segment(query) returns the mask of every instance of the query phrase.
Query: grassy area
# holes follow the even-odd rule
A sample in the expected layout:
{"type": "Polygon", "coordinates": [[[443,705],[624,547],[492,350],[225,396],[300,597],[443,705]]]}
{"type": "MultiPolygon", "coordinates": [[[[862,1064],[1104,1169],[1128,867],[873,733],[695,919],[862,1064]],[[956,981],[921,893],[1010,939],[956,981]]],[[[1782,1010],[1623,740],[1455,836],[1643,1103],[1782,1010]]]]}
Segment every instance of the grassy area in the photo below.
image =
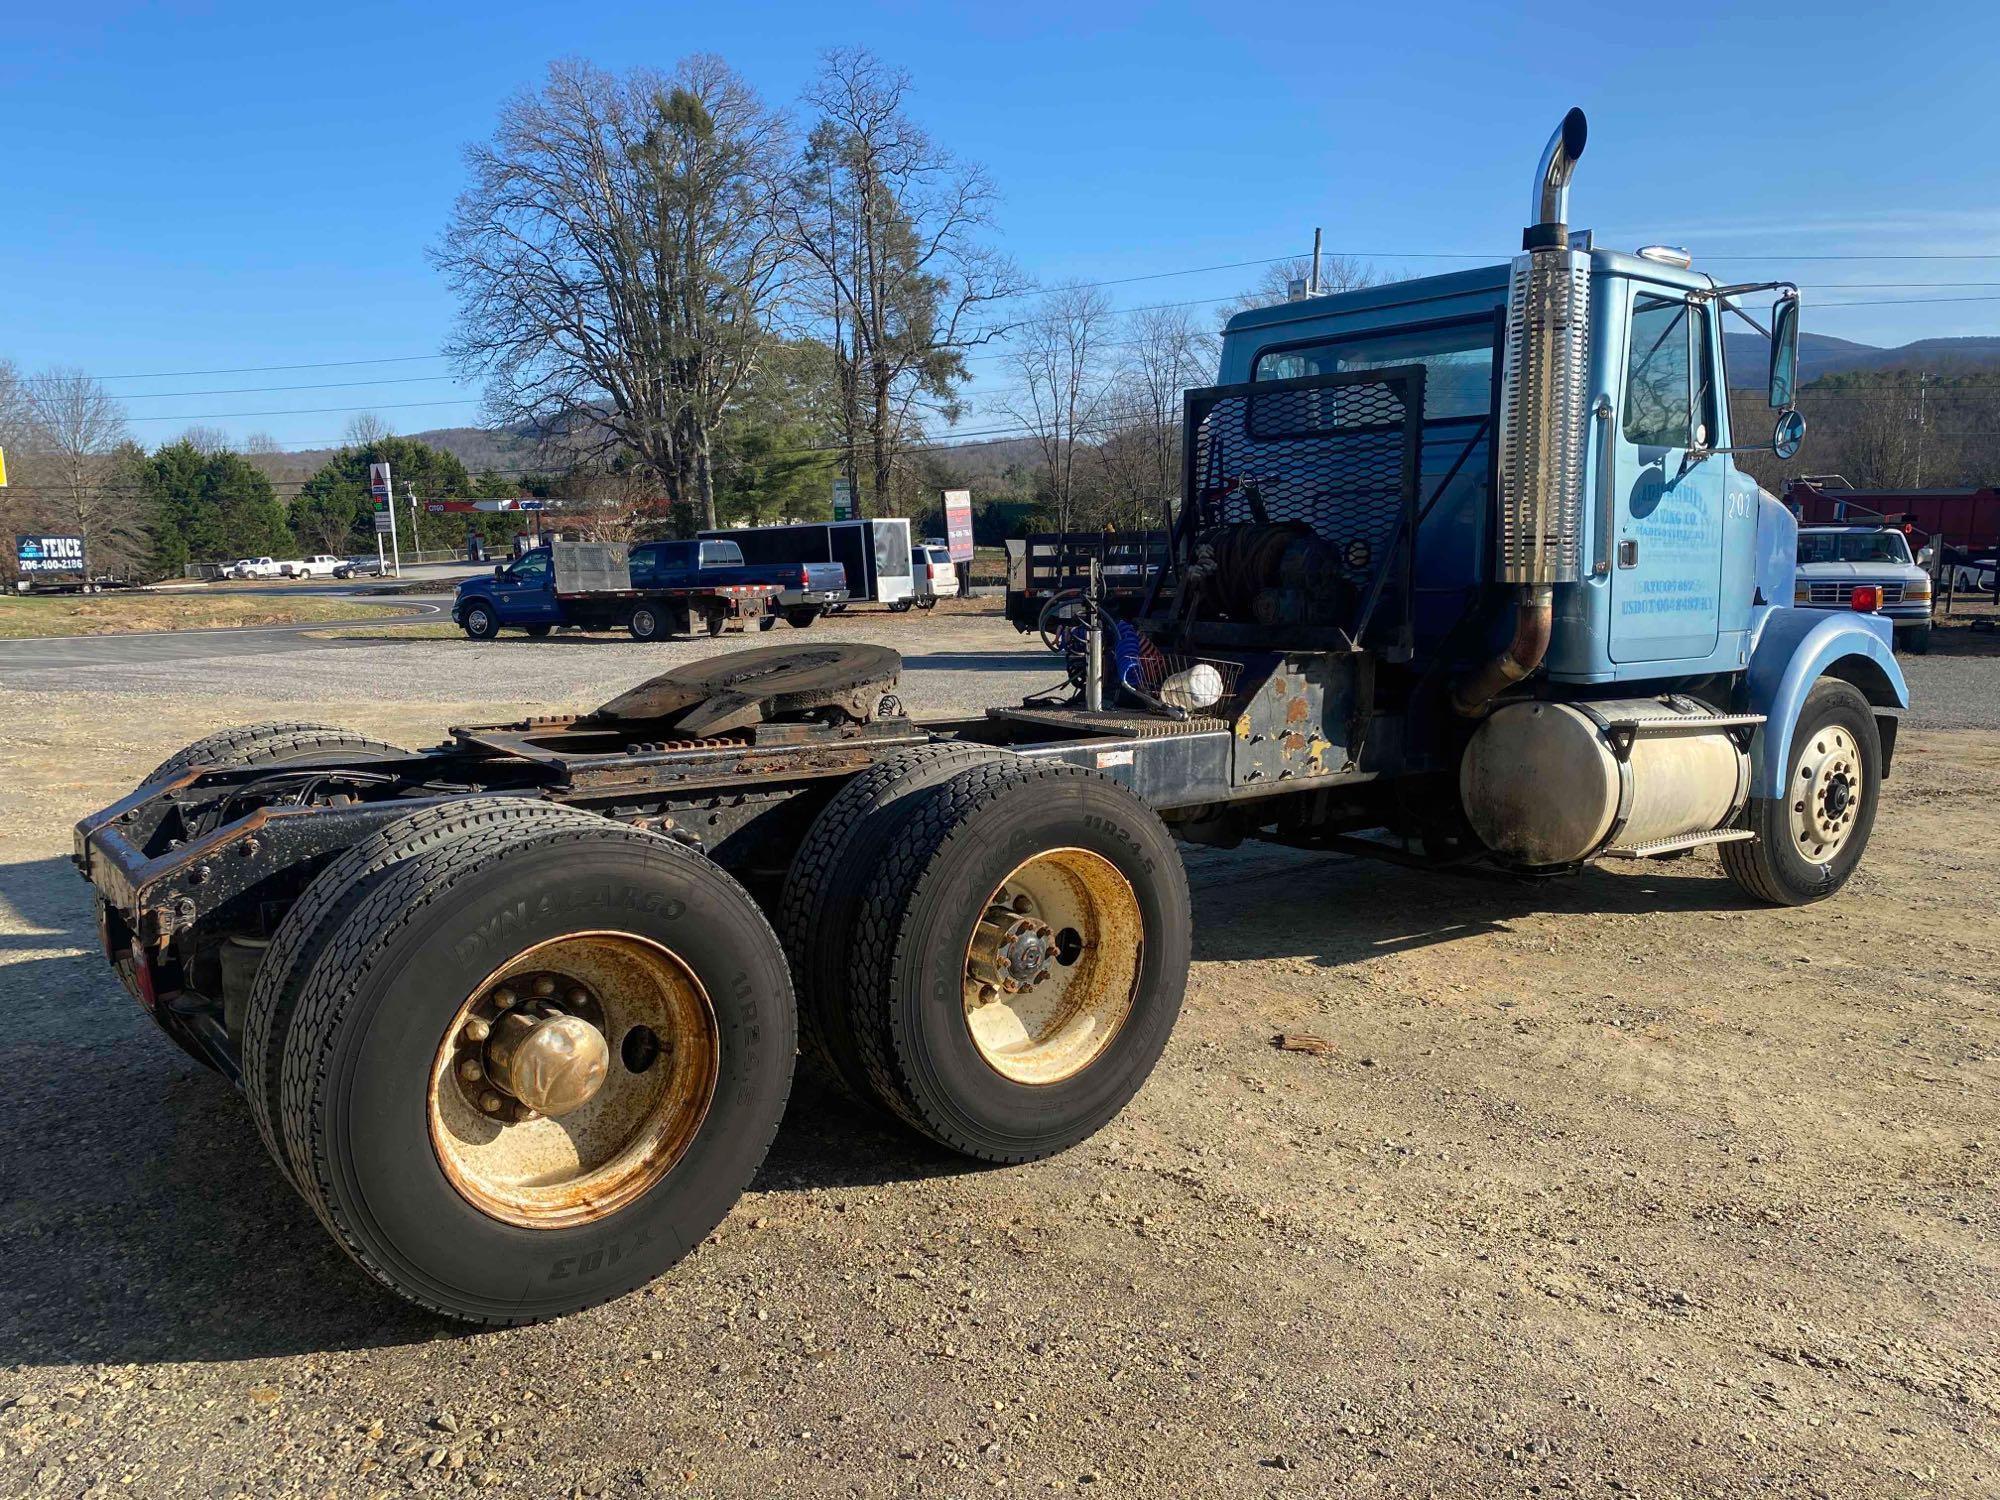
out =
{"type": "Polygon", "coordinates": [[[338,598],[208,597],[173,593],[117,592],[96,595],[0,596],[0,638],[9,639],[164,631],[219,627],[286,624],[322,620],[347,620],[383,608],[338,598]]]}

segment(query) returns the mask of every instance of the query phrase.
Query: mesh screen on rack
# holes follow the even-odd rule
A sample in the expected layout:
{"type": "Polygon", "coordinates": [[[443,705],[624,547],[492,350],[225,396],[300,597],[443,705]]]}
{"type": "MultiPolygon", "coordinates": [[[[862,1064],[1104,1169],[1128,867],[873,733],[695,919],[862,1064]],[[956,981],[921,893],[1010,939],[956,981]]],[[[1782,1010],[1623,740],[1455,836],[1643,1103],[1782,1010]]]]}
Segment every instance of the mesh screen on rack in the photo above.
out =
{"type": "Polygon", "coordinates": [[[1413,441],[1421,432],[1422,379],[1419,373],[1367,371],[1205,392],[1195,397],[1191,450],[1193,491],[1201,507],[1198,526],[1303,522],[1333,547],[1352,578],[1371,576],[1393,550],[1399,521],[1414,495],[1413,441]]]}

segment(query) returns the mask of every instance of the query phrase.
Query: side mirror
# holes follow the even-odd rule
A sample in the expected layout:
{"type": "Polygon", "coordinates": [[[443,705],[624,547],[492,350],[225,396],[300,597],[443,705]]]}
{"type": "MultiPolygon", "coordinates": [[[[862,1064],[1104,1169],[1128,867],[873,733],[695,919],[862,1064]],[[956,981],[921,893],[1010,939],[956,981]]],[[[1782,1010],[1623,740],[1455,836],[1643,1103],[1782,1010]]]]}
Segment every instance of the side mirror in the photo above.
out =
{"type": "Polygon", "coordinates": [[[495,580],[501,579],[504,574],[504,565],[495,563],[492,575],[495,580]]]}
{"type": "Polygon", "coordinates": [[[1795,402],[1799,331],[1799,299],[1795,293],[1780,298],[1773,306],[1772,336],[1770,356],[1768,405],[1774,410],[1789,410],[1795,402]]]}
{"type": "Polygon", "coordinates": [[[1776,457],[1782,461],[1789,461],[1798,454],[1805,432],[1805,419],[1796,409],[1783,411],[1775,423],[1772,450],[1776,457]]]}

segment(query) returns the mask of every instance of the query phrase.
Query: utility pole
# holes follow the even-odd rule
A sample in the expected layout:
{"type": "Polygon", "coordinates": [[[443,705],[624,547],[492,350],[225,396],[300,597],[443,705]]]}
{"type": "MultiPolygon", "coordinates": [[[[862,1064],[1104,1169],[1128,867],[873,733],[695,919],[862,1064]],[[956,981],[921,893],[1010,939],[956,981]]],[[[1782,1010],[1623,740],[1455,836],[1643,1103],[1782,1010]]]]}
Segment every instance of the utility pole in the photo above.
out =
{"type": "Polygon", "coordinates": [[[1918,430],[1914,486],[1921,489],[1927,412],[1927,372],[1920,371],[1919,380],[1919,408],[1917,424],[1918,430]]]}
{"type": "Polygon", "coordinates": [[[1309,280],[1308,296],[1317,296],[1320,291],[1320,279],[1322,236],[1322,229],[1315,226],[1309,280]]]}
{"type": "Polygon", "coordinates": [[[422,550],[418,501],[412,484],[406,482],[406,498],[412,514],[413,549],[420,563],[422,550]]]}

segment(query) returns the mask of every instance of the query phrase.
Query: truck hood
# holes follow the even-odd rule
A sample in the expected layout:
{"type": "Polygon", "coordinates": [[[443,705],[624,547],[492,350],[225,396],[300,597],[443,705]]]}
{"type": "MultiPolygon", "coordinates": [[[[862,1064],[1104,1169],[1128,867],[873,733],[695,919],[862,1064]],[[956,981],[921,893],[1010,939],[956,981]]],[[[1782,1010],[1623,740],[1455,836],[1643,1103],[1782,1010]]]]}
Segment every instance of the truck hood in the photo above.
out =
{"type": "Polygon", "coordinates": [[[1887,582],[1913,582],[1929,577],[1923,570],[1910,564],[1851,562],[1820,562],[1796,565],[1796,578],[1801,581],[1844,581],[1858,583],[1887,582]]]}

